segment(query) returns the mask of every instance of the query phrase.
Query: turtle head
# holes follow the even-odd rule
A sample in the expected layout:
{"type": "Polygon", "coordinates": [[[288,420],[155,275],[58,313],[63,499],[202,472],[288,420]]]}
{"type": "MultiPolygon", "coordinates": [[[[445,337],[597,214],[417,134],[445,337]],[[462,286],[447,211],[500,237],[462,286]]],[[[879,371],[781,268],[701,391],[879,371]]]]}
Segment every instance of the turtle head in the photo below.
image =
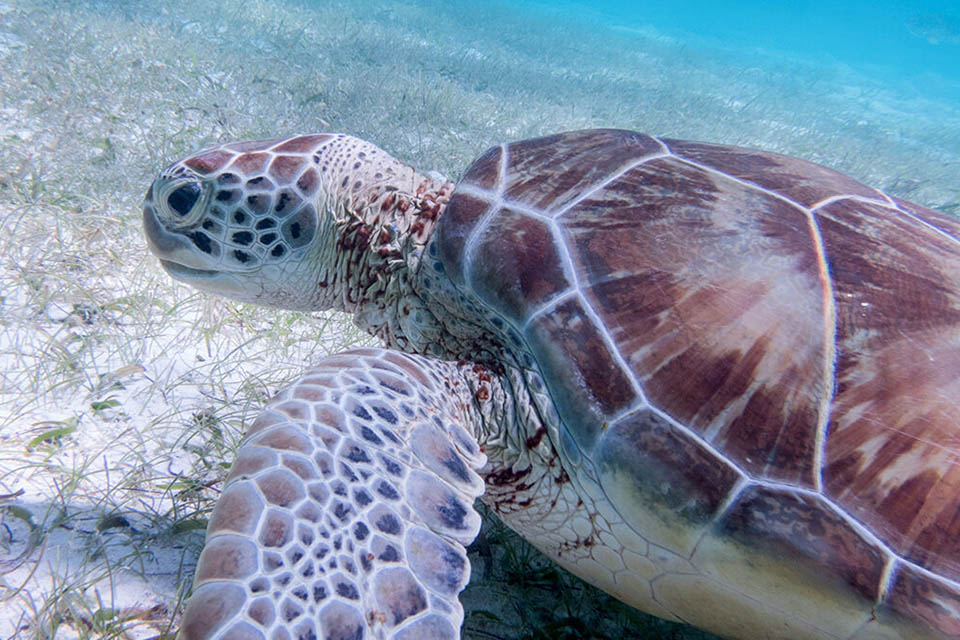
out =
{"type": "Polygon", "coordinates": [[[333,297],[350,299],[353,294],[342,290],[351,285],[342,265],[362,263],[361,257],[344,258],[344,247],[357,247],[343,234],[373,227],[387,219],[384,201],[394,210],[407,193],[416,194],[418,174],[373,145],[346,135],[318,134],[282,139],[227,144],[201,151],[169,166],[157,177],[147,193],[142,214],[149,247],[172,277],[196,287],[239,300],[290,309],[313,310],[341,306],[333,297]]]}
{"type": "Polygon", "coordinates": [[[224,145],[199,152],[171,165],[160,174],[147,192],[142,219],[150,247],[171,277],[205,290],[240,300],[289,308],[303,309],[315,307],[310,291],[303,286],[315,275],[319,265],[312,263],[320,228],[319,206],[324,200],[320,170],[309,154],[325,136],[315,136],[309,141],[302,138],[285,141],[273,140],[224,145]],[[288,144],[299,139],[300,145],[288,144]]]}

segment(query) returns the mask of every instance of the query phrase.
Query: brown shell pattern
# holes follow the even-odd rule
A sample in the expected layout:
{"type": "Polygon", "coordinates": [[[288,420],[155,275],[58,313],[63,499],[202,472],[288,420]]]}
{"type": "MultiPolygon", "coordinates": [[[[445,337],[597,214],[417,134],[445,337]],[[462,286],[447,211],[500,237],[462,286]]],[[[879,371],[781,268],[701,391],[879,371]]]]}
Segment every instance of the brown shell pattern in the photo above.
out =
{"type": "Polygon", "coordinates": [[[594,129],[493,147],[469,168],[438,227],[438,248],[446,272],[506,318],[521,334],[545,376],[575,444],[600,464],[645,467],[635,471],[637,485],[668,482],[684,495],[658,498],[684,505],[686,523],[722,532],[730,539],[823,568],[874,605],[875,614],[911,620],[952,637],[960,632],[960,402],[960,221],[883,194],[835,171],[801,160],[761,151],[656,138],[624,131],[594,129]]]}

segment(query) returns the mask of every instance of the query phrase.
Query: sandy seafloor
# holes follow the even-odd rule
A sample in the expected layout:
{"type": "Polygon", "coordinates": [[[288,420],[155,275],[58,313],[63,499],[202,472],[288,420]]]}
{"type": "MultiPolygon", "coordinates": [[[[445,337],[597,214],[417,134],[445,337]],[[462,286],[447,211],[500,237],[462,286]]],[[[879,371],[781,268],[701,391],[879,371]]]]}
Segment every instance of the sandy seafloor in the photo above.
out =
{"type": "MultiPolygon", "coordinates": [[[[839,62],[794,60],[759,49],[734,54],[719,45],[667,36],[640,19],[624,23],[603,22],[605,16],[496,2],[420,2],[138,1],[54,2],[0,2],[0,620],[0,638],[161,637],[176,628],[179,605],[202,541],[202,527],[244,427],[262,401],[318,356],[367,340],[338,315],[279,313],[207,298],[170,282],[147,252],[139,227],[139,202],[155,172],[188,151],[220,141],[334,129],[368,138],[409,163],[455,177],[487,146],[505,140],[592,126],[623,127],[676,137],[757,146],[822,162],[897,195],[960,215],[960,106],[931,88],[957,91],[956,81],[919,70],[906,83],[888,84],[877,74],[839,62]]],[[[700,632],[643,617],[560,572],[492,521],[471,550],[474,578],[464,594],[466,638],[706,638],[700,632]]],[[[930,47],[960,47],[947,21],[926,35],[930,47]]]]}

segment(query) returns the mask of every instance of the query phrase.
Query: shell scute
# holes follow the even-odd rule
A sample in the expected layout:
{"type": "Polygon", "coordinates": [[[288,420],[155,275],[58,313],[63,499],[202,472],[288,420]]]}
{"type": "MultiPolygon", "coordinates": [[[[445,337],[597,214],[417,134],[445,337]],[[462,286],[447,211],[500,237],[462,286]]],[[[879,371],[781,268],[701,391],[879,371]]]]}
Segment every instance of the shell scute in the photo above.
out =
{"type": "Polygon", "coordinates": [[[465,282],[463,258],[467,242],[476,222],[492,207],[491,203],[481,198],[462,192],[456,192],[452,197],[437,228],[437,237],[438,255],[446,273],[455,284],[462,286],[465,282]]]}
{"type": "Polygon", "coordinates": [[[900,564],[895,569],[895,574],[886,597],[880,611],[880,616],[885,617],[892,616],[923,624],[942,633],[948,638],[960,637],[960,592],[943,584],[927,575],[908,565],[900,564]]]}
{"type": "Polygon", "coordinates": [[[807,207],[828,198],[843,194],[881,200],[882,196],[879,192],[835,170],[801,159],[774,153],[750,149],[669,139],[664,139],[664,143],[678,156],[774,192],[807,207]]]}
{"type": "Polygon", "coordinates": [[[898,555],[954,580],[960,579],[960,550],[955,543],[960,533],[960,508],[956,398],[960,397],[960,247],[950,236],[932,231],[925,222],[906,215],[891,216],[889,209],[870,203],[845,200],[831,203],[816,212],[830,266],[837,313],[835,387],[825,454],[824,484],[828,494],[872,530],[877,530],[898,555]]]}
{"type": "Polygon", "coordinates": [[[960,221],[956,218],[938,212],[902,199],[895,196],[889,196],[890,198],[898,208],[955,240],[960,240],[960,221]]]}
{"type": "Polygon", "coordinates": [[[564,133],[509,144],[509,165],[506,170],[506,183],[502,187],[505,200],[517,202],[544,211],[546,215],[562,209],[571,202],[582,197],[584,192],[609,179],[623,169],[644,157],[664,152],[663,146],[655,139],[643,134],[613,130],[594,130],[564,133]],[[553,160],[548,166],[545,162],[545,155],[553,160]]]}
{"type": "Polygon", "coordinates": [[[598,442],[594,458],[599,467],[601,484],[605,492],[619,507],[620,512],[628,523],[654,543],[669,546],[685,556],[691,552],[700,534],[714,518],[742,476],[734,467],[706,447],[689,432],[677,427],[660,415],[648,408],[628,415],[606,429],[598,442]]]}
{"type": "MultiPolygon", "coordinates": [[[[885,195],[831,169],[767,152],[651,138],[607,130],[573,133],[508,145],[496,153],[508,166],[490,162],[469,176],[438,226],[438,251],[454,282],[505,316],[537,363],[563,422],[561,449],[569,459],[606,460],[605,490],[618,511],[645,508],[640,498],[614,495],[635,464],[628,455],[669,457],[646,440],[677,436],[621,426],[617,416],[650,403],[655,414],[669,417],[702,448],[706,469],[732,468],[752,482],[723,514],[723,523],[696,541],[695,563],[715,575],[696,584],[670,573],[654,588],[661,601],[673,585],[676,597],[724,591],[747,610],[760,600],[784,612],[803,598],[806,616],[828,626],[803,633],[867,639],[877,626],[875,615],[901,619],[905,637],[953,637],[960,607],[960,464],[957,406],[960,384],[960,222],[920,206],[885,195]],[[570,288],[535,299],[532,288],[502,282],[508,273],[491,265],[520,251],[525,266],[542,257],[550,268],[557,248],[570,288]],[[500,252],[482,244],[486,233],[514,214],[545,223],[554,243],[524,246],[522,233],[501,233],[500,252]],[[460,264],[472,249],[477,257],[465,279],[460,264]],[[512,285],[511,298],[487,295],[512,285]]],[[[692,537],[716,501],[695,498],[682,531],[692,537]]],[[[691,482],[681,472],[676,486],[691,482]]],[[[697,497],[695,482],[684,491],[697,497]]],[[[665,522],[642,514],[643,522],[665,522]]]]}
{"type": "Polygon", "coordinates": [[[474,289],[481,299],[513,318],[526,318],[538,307],[551,298],[565,292],[570,286],[564,271],[564,263],[551,231],[545,222],[505,207],[490,224],[477,241],[471,273],[474,289]],[[505,254],[501,247],[504,242],[523,249],[505,254]]]}
{"type": "Polygon", "coordinates": [[[461,180],[461,184],[471,185],[480,189],[491,191],[497,189],[500,180],[501,166],[503,159],[503,146],[496,146],[487,150],[471,164],[461,180]]]}
{"type": "Polygon", "coordinates": [[[699,540],[691,560],[706,576],[742,595],[738,606],[753,610],[747,617],[753,625],[749,633],[741,633],[741,637],[763,637],[784,620],[763,611],[789,611],[796,618],[816,627],[817,631],[795,635],[806,638],[848,638],[871,619],[884,587],[885,569],[893,559],[854,523],[843,517],[821,496],[782,486],[752,484],[743,488],[710,531],[699,540]]]}
{"type": "Polygon", "coordinates": [[[577,297],[572,297],[559,304],[550,311],[534,318],[527,333],[530,348],[547,380],[560,415],[568,429],[574,432],[574,439],[580,447],[592,448],[602,424],[610,417],[631,407],[639,400],[631,380],[619,364],[603,338],[602,330],[594,324],[577,297]]]}
{"type": "Polygon", "coordinates": [[[852,524],[833,511],[821,497],[797,492],[790,489],[753,485],[744,490],[716,526],[718,534],[771,558],[779,558],[785,563],[795,563],[798,568],[805,566],[823,577],[827,575],[851,587],[864,598],[864,602],[873,603],[880,595],[881,579],[887,558],[880,548],[866,539],[852,524]]]}
{"type": "Polygon", "coordinates": [[[814,486],[814,455],[824,387],[823,373],[829,353],[820,265],[806,214],[799,208],[773,196],[671,158],[656,158],[641,164],[581,202],[559,219],[585,294],[653,404],[685,423],[751,473],[814,486]],[[793,359],[782,358],[783,353],[796,354],[793,359]]]}

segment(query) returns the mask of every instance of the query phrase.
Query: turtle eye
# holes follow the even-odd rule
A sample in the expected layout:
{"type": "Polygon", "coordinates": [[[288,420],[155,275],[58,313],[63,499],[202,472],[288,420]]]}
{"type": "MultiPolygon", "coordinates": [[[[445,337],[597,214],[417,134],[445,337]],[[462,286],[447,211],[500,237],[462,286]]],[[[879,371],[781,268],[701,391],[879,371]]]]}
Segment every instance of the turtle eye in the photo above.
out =
{"type": "Polygon", "coordinates": [[[201,194],[200,186],[195,182],[189,182],[173,191],[167,198],[167,204],[172,211],[181,217],[186,217],[191,211],[201,194]]]}

